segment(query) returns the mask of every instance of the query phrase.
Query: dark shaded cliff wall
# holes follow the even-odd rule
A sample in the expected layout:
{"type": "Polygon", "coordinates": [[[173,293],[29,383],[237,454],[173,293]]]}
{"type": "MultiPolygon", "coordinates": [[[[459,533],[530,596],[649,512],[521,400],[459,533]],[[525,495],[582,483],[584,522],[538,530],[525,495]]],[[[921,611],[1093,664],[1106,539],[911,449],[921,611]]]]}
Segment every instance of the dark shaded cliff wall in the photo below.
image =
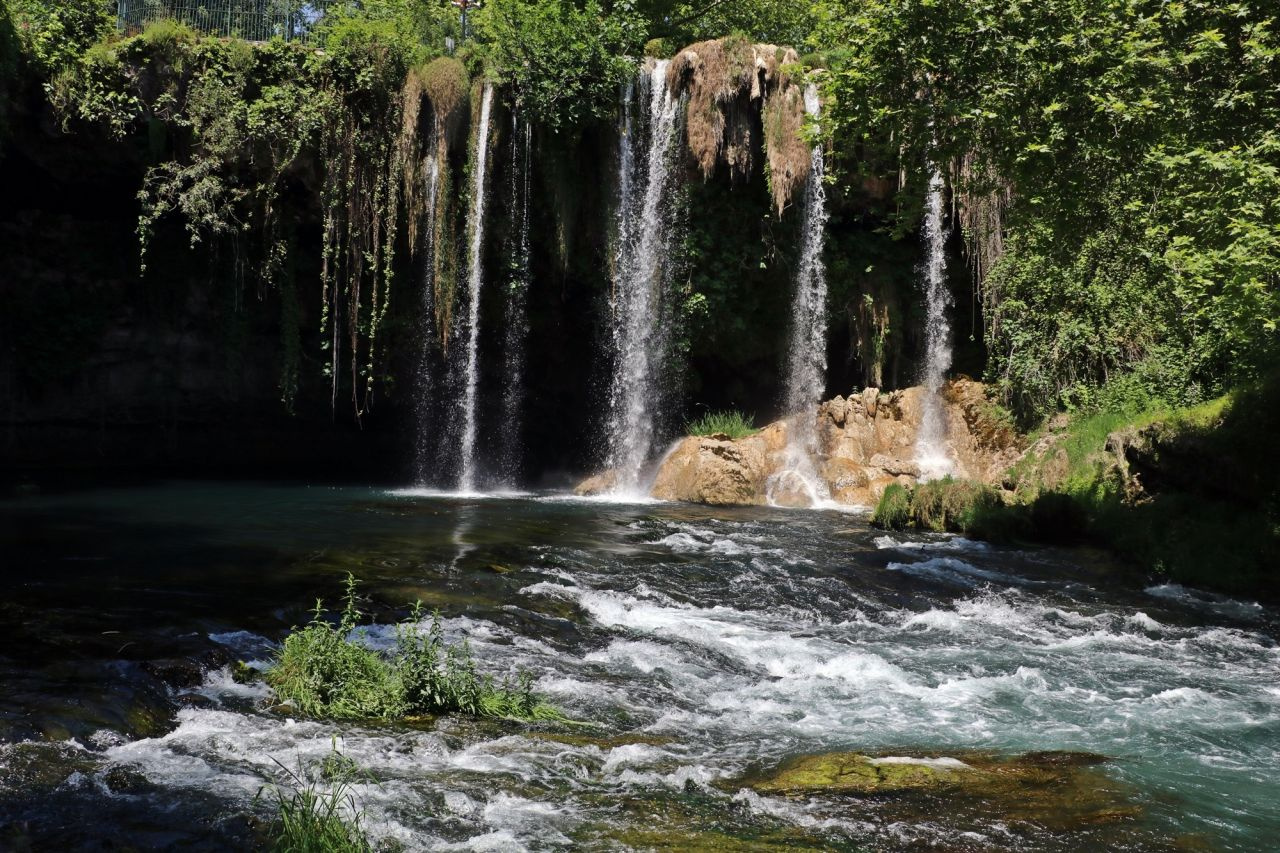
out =
{"type": "MultiPolygon", "coordinates": [[[[316,203],[319,165],[311,162],[290,176],[280,200],[291,245],[282,289],[260,287],[255,271],[262,260],[235,240],[192,246],[180,220],[163,222],[152,245],[146,276],[138,272],[137,192],[158,140],[142,133],[117,144],[90,130],[62,133],[39,95],[28,92],[11,117],[12,134],[0,155],[0,468],[11,478],[64,469],[175,475],[214,474],[408,481],[418,433],[415,374],[424,345],[421,320],[423,276],[401,245],[386,332],[385,382],[358,423],[345,390],[333,406],[320,327],[321,214],[316,203]],[[290,343],[281,318],[297,316],[299,387],[292,413],[282,401],[281,380],[290,343]],[[297,315],[281,309],[294,294],[297,315]]],[[[531,179],[530,333],[525,378],[523,474],[528,482],[559,482],[598,463],[600,424],[607,391],[611,236],[616,188],[616,130],[600,122],[570,134],[536,133],[531,179]]],[[[683,271],[676,285],[693,306],[679,334],[689,369],[669,380],[683,388],[686,405],[674,425],[707,409],[735,407],[765,420],[779,414],[800,206],[776,214],[763,173],[737,179],[724,167],[705,179],[689,157],[686,187],[687,214],[677,239],[683,271]]],[[[885,202],[866,186],[829,188],[832,215],[826,254],[831,283],[828,390],[833,396],[867,384],[898,387],[914,383],[920,294],[916,284],[917,240],[884,233],[885,202]]],[[[510,267],[510,116],[503,108],[496,116],[481,343],[481,448],[495,444],[501,421],[514,415],[501,409],[504,290],[510,267]]],[[[428,439],[447,458],[448,381],[432,381],[428,439]]],[[[956,259],[955,339],[966,342],[981,324],[971,324],[961,263],[956,259]]],[[[958,357],[957,367],[979,371],[979,340],[971,358],[958,357]]]]}

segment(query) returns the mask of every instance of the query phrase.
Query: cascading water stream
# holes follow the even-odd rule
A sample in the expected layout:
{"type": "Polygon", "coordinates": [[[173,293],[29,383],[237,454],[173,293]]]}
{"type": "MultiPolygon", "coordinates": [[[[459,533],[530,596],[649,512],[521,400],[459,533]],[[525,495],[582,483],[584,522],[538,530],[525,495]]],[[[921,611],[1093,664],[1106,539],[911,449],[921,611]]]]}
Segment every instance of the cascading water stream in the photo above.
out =
{"type": "Polygon", "coordinates": [[[620,200],[613,314],[613,345],[616,359],[609,397],[608,466],[616,477],[613,493],[620,496],[639,496],[641,492],[641,470],[652,453],[662,396],[657,369],[667,356],[668,332],[663,316],[667,260],[670,253],[671,210],[670,195],[679,104],[667,87],[668,60],[659,60],[641,80],[640,91],[648,96],[648,149],[641,161],[635,146],[638,129],[631,103],[635,87],[627,87],[619,162],[620,200]]]}
{"type": "MultiPolygon", "coordinates": [[[[785,402],[790,418],[783,470],[772,476],[766,485],[768,502],[793,504],[806,502],[813,506],[829,498],[827,487],[815,470],[814,459],[818,451],[815,421],[815,410],[825,390],[827,317],[826,310],[827,284],[823,253],[828,215],[823,181],[825,169],[822,147],[816,143],[811,150],[810,170],[805,190],[801,254],[796,276],[785,402]]],[[[806,113],[815,121],[821,109],[816,87],[810,84],[804,94],[806,113]]]]}
{"type": "Polygon", "coordinates": [[[440,130],[436,127],[427,147],[434,155],[428,160],[425,177],[427,202],[424,209],[427,219],[419,233],[423,234],[421,247],[422,269],[421,294],[418,333],[421,349],[416,377],[415,408],[417,431],[415,446],[417,479],[420,484],[426,484],[431,468],[429,457],[431,446],[430,426],[432,415],[432,395],[434,384],[433,342],[436,338],[434,316],[434,285],[435,217],[439,190],[440,162],[437,145],[440,130]]]}
{"type": "Polygon", "coordinates": [[[481,294],[483,282],[482,253],[485,224],[489,133],[493,94],[492,84],[486,82],[483,88],[474,162],[471,208],[469,218],[468,289],[468,315],[465,388],[462,399],[463,425],[460,453],[462,465],[458,486],[460,492],[467,493],[475,491],[477,483],[477,461],[475,457],[475,448],[477,437],[477,412],[479,373],[479,337],[481,294]]]}
{"type": "Polygon", "coordinates": [[[506,294],[504,357],[504,382],[500,436],[499,466],[505,487],[514,487],[518,482],[521,464],[522,410],[525,396],[524,375],[529,324],[527,310],[530,281],[530,229],[529,214],[532,138],[530,122],[521,123],[519,114],[513,112],[511,158],[509,181],[508,210],[514,227],[511,242],[513,264],[506,294]]]}
{"type": "Polygon", "coordinates": [[[944,181],[941,171],[935,168],[930,179],[926,203],[926,215],[923,228],[926,251],[923,273],[926,302],[926,356],[922,380],[926,391],[916,447],[916,460],[921,472],[921,479],[936,479],[951,473],[955,467],[946,443],[946,417],[941,392],[952,358],[949,323],[945,313],[952,300],[946,284],[945,247],[948,235],[943,216],[943,199],[944,181]]]}

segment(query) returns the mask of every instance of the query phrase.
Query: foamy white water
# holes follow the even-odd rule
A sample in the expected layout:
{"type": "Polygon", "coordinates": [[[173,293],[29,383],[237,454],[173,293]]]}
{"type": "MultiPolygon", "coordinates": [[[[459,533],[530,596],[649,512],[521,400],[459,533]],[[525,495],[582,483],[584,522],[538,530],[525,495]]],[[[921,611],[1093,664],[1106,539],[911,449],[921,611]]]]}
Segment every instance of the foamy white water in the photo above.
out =
{"type": "MultiPolygon", "coordinates": [[[[180,709],[171,733],[133,740],[108,730],[64,744],[59,762],[83,762],[50,802],[114,810],[127,801],[157,816],[163,803],[187,804],[205,814],[253,813],[257,789],[287,768],[319,762],[337,744],[371,779],[356,789],[370,835],[412,849],[618,849],[661,829],[670,843],[712,843],[711,825],[736,838],[774,837],[782,843],[897,849],[954,845],[980,850],[1159,849],[1198,838],[1212,850],[1264,850],[1279,815],[1280,663],[1275,612],[1248,605],[1240,615],[1207,610],[1197,590],[1102,588],[1066,554],[981,546],[955,537],[883,535],[848,517],[755,509],[723,510],[718,517],[696,507],[531,500],[458,501],[406,494],[354,497],[348,492],[271,494],[277,512],[294,504],[314,524],[301,549],[300,570],[310,576],[336,542],[361,559],[371,601],[398,601],[418,593],[443,609],[448,638],[470,641],[481,669],[501,677],[526,669],[544,695],[592,728],[561,729],[450,717],[412,726],[316,722],[265,708],[262,688],[235,684],[228,670],[215,667],[196,691],[209,702],[180,709]],[[940,798],[925,815],[901,811],[904,803],[833,796],[786,798],[752,792],[744,778],[798,754],[860,750],[889,765],[906,761],[959,770],[975,750],[1010,755],[1039,750],[1077,750],[1110,756],[1097,771],[1133,802],[1141,816],[1118,824],[1036,829],[940,798]],[[127,770],[147,780],[127,794],[104,793],[108,774],[127,770]],[[456,561],[458,530],[468,558],[456,561]]],[[[295,616],[269,612],[290,602],[270,600],[244,617],[270,631],[227,619],[199,630],[235,657],[261,659],[295,616]]],[[[355,637],[376,648],[389,648],[396,634],[385,616],[355,637]]],[[[231,494],[204,515],[216,519],[258,502],[231,494]]],[[[15,748],[0,749],[0,769],[19,761],[15,748]]]]}

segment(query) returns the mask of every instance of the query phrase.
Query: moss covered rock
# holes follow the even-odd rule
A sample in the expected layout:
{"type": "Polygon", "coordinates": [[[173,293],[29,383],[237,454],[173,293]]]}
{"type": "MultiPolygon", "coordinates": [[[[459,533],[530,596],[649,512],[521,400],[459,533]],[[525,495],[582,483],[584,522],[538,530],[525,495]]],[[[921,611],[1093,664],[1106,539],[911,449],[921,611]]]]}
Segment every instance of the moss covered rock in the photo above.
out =
{"type": "Polygon", "coordinates": [[[1071,832],[1086,827],[1132,822],[1142,813],[1129,787],[1111,778],[1098,767],[1109,759],[1092,753],[1051,751],[1030,753],[1012,758],[968,751],[949,756],[874,756],[851,752],[806,755],[789,760],[770,773],[736,781],[762,794],[809,797],[821,795],[892,798],[896,815],[904,819],[938,811],[940,797],[946,801],[945,810],[956,815],[995,816],[1011,825],[1032,824],[1057,832],[1071,832]]]}
{"type": "Polygon", "coordinates": [[[751,787],[760,793],[783,794],[798,794],[816,792],[862,794],[881,794],[912,790],[927,790],[954,786],[974,777],[974,769],[960,760],[949,758],[873,757],[856,753],[830,753],[802,756],[786,763],[771,776],[752,783],[751,787]]]}

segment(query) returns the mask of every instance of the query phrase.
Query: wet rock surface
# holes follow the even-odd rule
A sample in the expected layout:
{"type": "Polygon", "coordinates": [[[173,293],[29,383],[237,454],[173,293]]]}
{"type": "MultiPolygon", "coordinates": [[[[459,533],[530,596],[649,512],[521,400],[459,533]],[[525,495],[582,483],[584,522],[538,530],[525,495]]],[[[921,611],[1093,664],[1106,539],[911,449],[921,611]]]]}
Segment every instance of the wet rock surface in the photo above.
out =
{"type": "MultiPolygon", "coordinates": [[[[924,388],[917,387],[887,393],[873,387],[825,402],[817,408],[814,424],[818,442],[815,470],[832,502],[851,506],[873,506],[890,483],[913,484],[922,473],[915,459],[917,435],[923,414],[924,388]]],[[[746,505],[811,506],[811,489],[788,482],[786,447],[788,432],[796,428],[793,418],[768,425],[757,434],[734,440],[723,436],[687,437],[660,464],[651,494],[657,498],[715,505],[739,504],[746,505]]],[[[947,445],[958,477],[998,484],[1006,470],[1020,456],[1019,437],[993,414],[982,384],[960,377],[944,387],[947,445]]],[[[598,475],[579,486],[579,494],[597,488],[606,475],[598,475]]]]}
{"type": "Polygon", "coordinates": [[[909,810],[913,803],[924,805],[944,795],[950,807],[960,811],[972,809],[1015,823],[1068,831],[1084,826],[1130,823],[1143,815],[1134,790],[1115,780],[1100,767],[1110,759],[1094,753],[1043,751],[1010,758],[972,751],[942,754],[872,755],[857,753],[831,753],[796,757],[763,777],[746,779],[746,784],[759,793],[796,797],[834,794],[857,797],[894,797],[909,810]]]}

